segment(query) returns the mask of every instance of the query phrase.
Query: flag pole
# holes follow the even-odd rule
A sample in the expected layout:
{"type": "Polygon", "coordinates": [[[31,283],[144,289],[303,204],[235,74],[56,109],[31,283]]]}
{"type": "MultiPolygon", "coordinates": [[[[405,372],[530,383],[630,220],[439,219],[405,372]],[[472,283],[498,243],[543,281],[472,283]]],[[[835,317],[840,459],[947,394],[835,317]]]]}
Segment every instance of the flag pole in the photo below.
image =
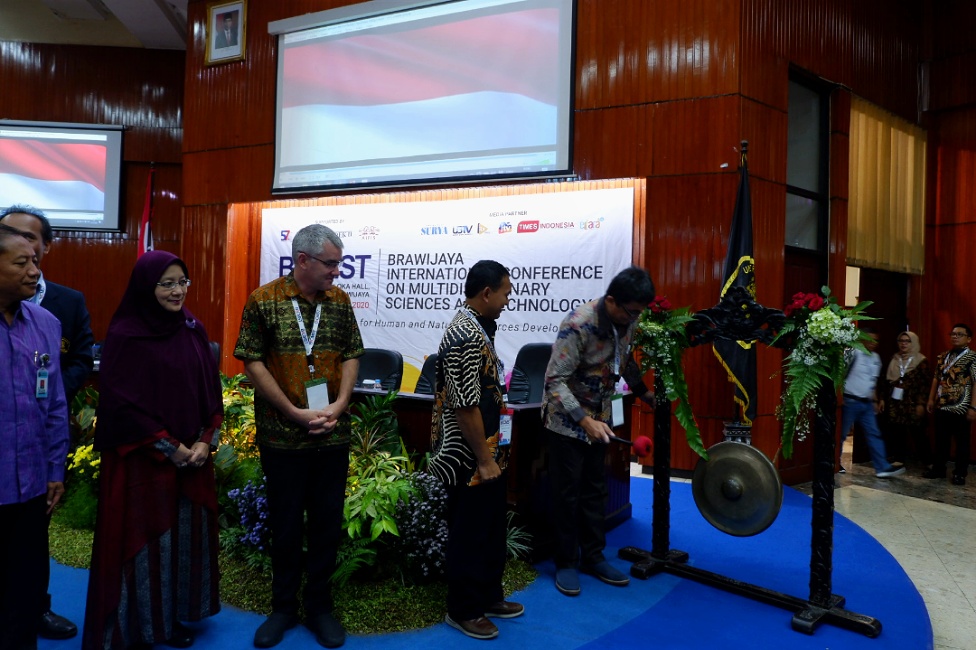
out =
{"type": "Polygon", "coordinates": [[[152,251],[154,247],[151,224],[153,206],[154,178],[155,166],[154,162],[150,162],[143,213],[141,219],[138,234],[138,246],[137,259],[147,252],[152,251]]]}

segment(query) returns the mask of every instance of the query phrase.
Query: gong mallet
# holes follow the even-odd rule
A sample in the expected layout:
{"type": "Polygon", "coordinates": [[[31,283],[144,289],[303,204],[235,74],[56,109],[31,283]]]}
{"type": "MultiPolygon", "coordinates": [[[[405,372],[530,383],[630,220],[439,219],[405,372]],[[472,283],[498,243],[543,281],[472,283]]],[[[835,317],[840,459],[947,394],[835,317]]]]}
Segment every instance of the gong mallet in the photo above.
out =
{"type": "Polygon", "coordinates": [[[633,447],[634,453],[639,457],[644,457],[649,455],[652,450],[652,441],[648,437],[641,435],[636,438],[632,441],[612,435],[608,435],[609,439],[612,441],[634,446],[633,447]]]}

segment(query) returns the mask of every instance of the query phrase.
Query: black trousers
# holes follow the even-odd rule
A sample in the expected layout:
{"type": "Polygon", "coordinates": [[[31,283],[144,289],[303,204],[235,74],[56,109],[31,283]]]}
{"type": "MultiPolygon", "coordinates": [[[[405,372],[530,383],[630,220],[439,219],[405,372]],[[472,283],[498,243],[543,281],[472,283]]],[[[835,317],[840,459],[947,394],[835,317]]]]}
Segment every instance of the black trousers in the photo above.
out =
{"type": "Polygon", "coordinates": [[[925,430],[927,422],[923,419],[921,421],[911,424],[905,424],[886,422],[883,431],[885,446],[890,458],[895,461],[906,462],[910,455],[909,450],[909,441],[914,452],[914,458],[925,465],[930,464],[932,454],[925,430]]]}
{"type": "Polygon", "coordinates": [[[47,525],[48,525],[46,495],[42,495],[26,502],[0,506],[0,556],[0,650],[28,650],[36,648],[39,619],[38,613],[43,605],[50,570],[47,525]]]}
{"type": "Polygon", "coordinates": [[[608,492],[606,485],[605,470],[606,444],[591,444],[548,430],[547,437],[549,449],[549,473],[553,505],[553,523],[556,535],[555,561],[557,568],[575,568],[581,565],[592,565],[604,561],[603,551],[606,545],[605,524],[605,515],[608,492]]]}
{"type": "Polygon", "coordinates": [[[971,422],[963,415],[948,413],[937,409],[934,417],[935,437],[933,470],[937,472],[944,471],[945,465],[949,458],[952,438],[956,443],[956,451],[954,475],[964,478],[967,476],[970,459],[970,440],[971,422]]]}
{"type": "Polygon", "coordinates": [[[454,621],[469,620],[483,616],[487,607],[504,599],[502,580],[505,565],[507,525],[506,480],[507,475],[504,471],[499,479],[475,486],[447,486],[448,498],[448,535],[446,572],[448,585],[447,605],[449,614],[454,621]]]}
{"type": "Polygon", "coordinates": [[[344,495],[349,462],[348,444],[311,450],[280,450],[261,445],[260,451],[262,467],[265,472],[271,537],[272,583],[272,611],[296,616],[299,612],[298,595],[303,569],[306,574],[306,585],[302,596],[306,618],[334,610],[330,578],[334,571],[341,532],[344,495]],[[303,537],[307,537],[307,553],[303,553],[303,537]],[[304,525],[307,513],[307,531],[304,525]]]}

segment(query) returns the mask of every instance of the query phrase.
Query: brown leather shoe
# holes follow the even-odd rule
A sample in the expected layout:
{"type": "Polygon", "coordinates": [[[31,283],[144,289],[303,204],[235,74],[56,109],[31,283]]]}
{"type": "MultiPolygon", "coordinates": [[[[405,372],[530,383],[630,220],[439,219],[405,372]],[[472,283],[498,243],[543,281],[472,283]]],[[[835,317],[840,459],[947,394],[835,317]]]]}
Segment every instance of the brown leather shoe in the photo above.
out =
{"type": "Polygon", "coordinates": [[[518,603],[504,600],[496,603],[487,608],[485,615],[486,617],[503,618],[512,618],[520,616],[524,613],[524,606],[518,603]]]}
{"type": "Polygon", "coordinates": [[[477,639],[491,639],[498,636],[498,627],[484,616],[473,619],[461,621],[455,621],[448,613],[445,617],[445,622],[452,627],[458,630],[467,636],[477,639]]]}

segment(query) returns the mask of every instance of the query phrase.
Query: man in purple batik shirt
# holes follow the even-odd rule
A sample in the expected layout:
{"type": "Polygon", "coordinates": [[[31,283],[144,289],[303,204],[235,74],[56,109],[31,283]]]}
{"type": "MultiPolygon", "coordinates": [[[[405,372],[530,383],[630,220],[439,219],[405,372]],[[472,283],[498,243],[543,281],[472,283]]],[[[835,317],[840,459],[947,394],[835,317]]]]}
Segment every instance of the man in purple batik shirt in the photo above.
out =
{"type": "Polygon", "coordinates": [[[61,329],[57,318],[43,308],[29,302],[35,291],[40,274],[31,245],[20,233],[0,224],[0,391],[0,556],[0,648],[36,649],[38,616],[45,594],[49,569],[47,526],[48,514],[61,498],[69,438],[67,409],[60,372],[61,329]]]}

